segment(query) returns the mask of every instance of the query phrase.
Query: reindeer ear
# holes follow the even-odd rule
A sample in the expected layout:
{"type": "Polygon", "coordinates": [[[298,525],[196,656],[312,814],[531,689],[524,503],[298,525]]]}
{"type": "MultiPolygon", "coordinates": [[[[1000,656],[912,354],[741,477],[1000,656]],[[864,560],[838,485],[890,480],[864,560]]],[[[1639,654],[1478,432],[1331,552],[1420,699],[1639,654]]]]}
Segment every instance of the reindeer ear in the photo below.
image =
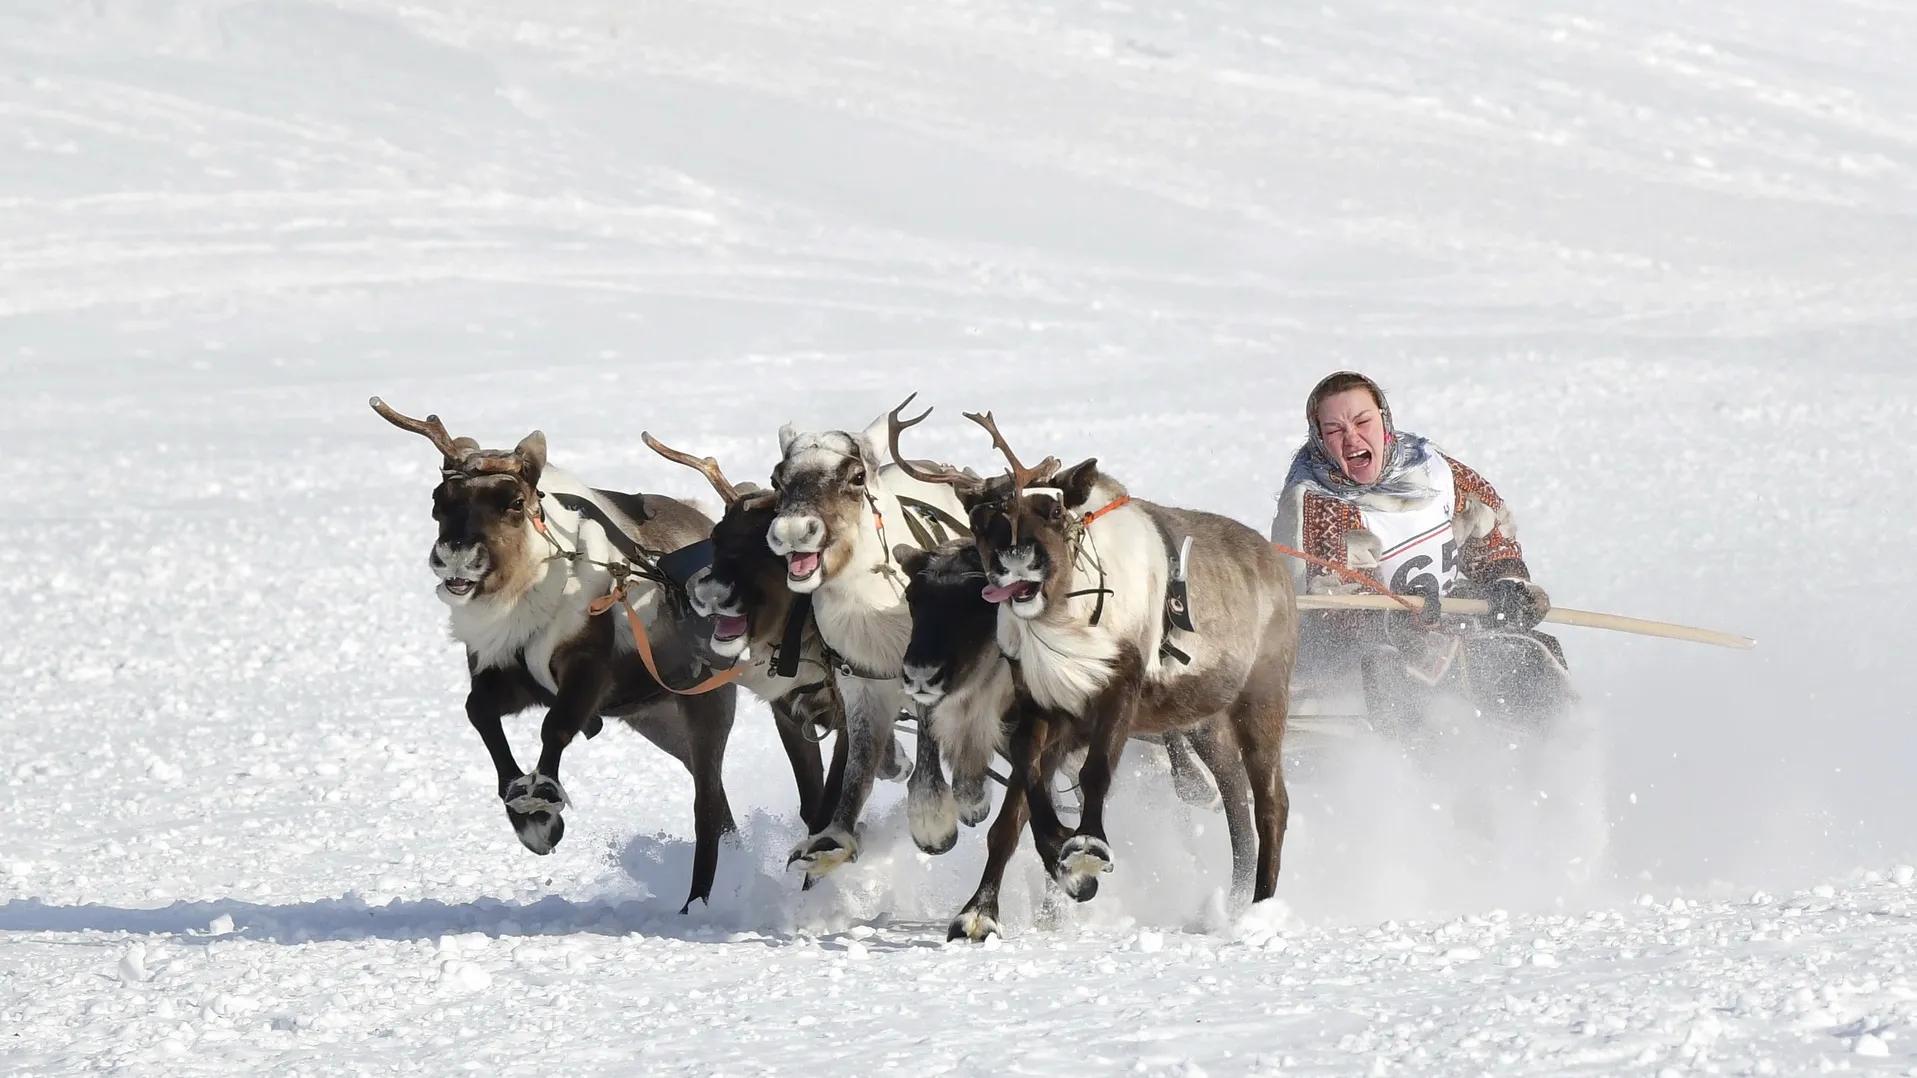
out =
{"type": "Polygon", "coordinates": [[[1073,509],[1081,507],[1089,500],[1093,488],[1100,477],[1096,467],[1097,458],[1090,458],[1056,474],[1052,483],[1063,492],[1065,507],[1073,509]]]}
{"type": "Polygon", "coordinates": [[[868,430],[857,435],[853,440],[871,481],[876,480],[882,467],[887,461],[887,457],[872,437],[872,432],[868,430]]]}
{"type": "Polygon", "coordinates": [[[467,456],[480,451],[481,447],[477,440],[470,437],[460,437],[453,440],[453,447],[461,452],[460,458],[446,457],[445,460],[448,465],[457,465],[467,456]]]}
{"type": "Polygon", "coordinates": [[[787,422],[781,426],[778,432],[779,445],[782,458],[789,456],[792,446],[798,439],[801,433],[792,422],[787,422]]]}
{"type": "Polygon", "coordinates": [[[522,439],[515,448],[514,454],[520,460],[529,480],[536,484],[547,463],[547,445],[545,437],[541,431],[535,430],[522,439]]]}
{"type": "Polygon", "coordinates": [[[894,546],[892,552],[893,557],[898,563],[901,570],[909,577],[915,577],[921,573],[929,561],[931,556],[929,552],[908,544],[901,543],[894,546]]]}

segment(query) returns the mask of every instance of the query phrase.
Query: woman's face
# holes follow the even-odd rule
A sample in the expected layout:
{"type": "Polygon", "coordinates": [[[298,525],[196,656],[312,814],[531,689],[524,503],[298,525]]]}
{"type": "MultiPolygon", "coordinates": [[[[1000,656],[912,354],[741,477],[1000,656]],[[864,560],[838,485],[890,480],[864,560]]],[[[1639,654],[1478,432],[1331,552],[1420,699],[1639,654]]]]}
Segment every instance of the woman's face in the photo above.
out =
{"type": "Polygon", "coordinates": [[[1379,479],[1385,459],[1386,432],[1382,415],[1370,392],[1362,387],[1354,387],[1326,398],[1320,402],[1316,417],[1320,437],[1330,457],[1353,483],[1367,485],[1379,479]]]}

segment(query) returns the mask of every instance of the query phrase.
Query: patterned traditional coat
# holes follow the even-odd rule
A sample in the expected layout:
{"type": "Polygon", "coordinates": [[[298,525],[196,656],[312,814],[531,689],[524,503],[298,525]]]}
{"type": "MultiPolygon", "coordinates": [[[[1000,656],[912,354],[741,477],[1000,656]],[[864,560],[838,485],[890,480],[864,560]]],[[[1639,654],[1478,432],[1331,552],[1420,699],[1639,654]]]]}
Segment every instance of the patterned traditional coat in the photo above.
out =
{"type": "MultiPolygon", "coordinates": [[[[1464,593],[1498,578],[1529,579],[1511,514],[1491,484],[1476,471],[1433,449],[1424,480],[1434,495],[1416,499],[1353,489],[1348,497],[1333,497],[1297,483],[1281,492],[1271,540],[1380,581],[1397,593],[1464,593]]],[[[1293,559],[1295,582],[1302,594],[1360,593],[1370,590],[1320,566],[1293,559]]]]}

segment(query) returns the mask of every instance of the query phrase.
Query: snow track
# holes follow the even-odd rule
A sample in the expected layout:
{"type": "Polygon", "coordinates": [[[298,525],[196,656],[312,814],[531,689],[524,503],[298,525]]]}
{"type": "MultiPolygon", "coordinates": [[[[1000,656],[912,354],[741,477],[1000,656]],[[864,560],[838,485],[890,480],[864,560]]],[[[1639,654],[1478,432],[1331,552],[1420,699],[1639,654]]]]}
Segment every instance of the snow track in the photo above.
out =
{"type": "Polygon", "coordinates": [[[1917,543],[1917,487],[1896,444],[1917,418],[1917,84],[1906,75],[1917,17],[1886,3],[1506,4],[853,0],[559,5],[531,0],[16,0],[0,15],[0,416],[14,477],[0,535],[0,1070],[37,1074],[715,1073],[1580,1074],[1903,1072],[1913,1067],[1911,750],[1901,553],[1917,543]],[[960,409],[992,408],[1016,445],[1102,461],[1141,495],[1265,522],[1309,384],[1335,366],[1367,369],[1395,392],[1398,418],[1484,471],[1516,506],[1533,571],[1566,604],[1724,627],[1761,638],[1752,655],[1567,631],[1587,714],[1560,740],[1528,746],[1463,723],[1421,760],[1372,743],[1298,773],[1279,901],[1235,924],[1218,907],[1228,861],[1220,819],[1182,807],[1149,754],[1120,777],[1111,826],[1119,866],[1090,905],[1049,910],[1029,854],[1008,876],[1009,939],[980,948],[941,942],[984,859],[978,831],[937,860],[912,849],[896,785],[875,796],[863,860],[803,895],[782,865],[797,832],[790,779],[762,708],[742,710],[726,772],[742,835],[723,855],[713,907],[678,917],[690,860],[691,784],[671,760],[618,728],[569,753],[570,833],[550,858],[524,852],[498,810],[486,756],[459,712],[465,677],[425,567],[432,454],[365,411],[371,393],[502,446],[541,427],[559,464],[597,484],[699,496],[697,478],[642,448],[640,429],[762,477],[780,424],[860,426],[913,390],[939,410],[914,447],[962,463],[992,459],[960,409]]]}

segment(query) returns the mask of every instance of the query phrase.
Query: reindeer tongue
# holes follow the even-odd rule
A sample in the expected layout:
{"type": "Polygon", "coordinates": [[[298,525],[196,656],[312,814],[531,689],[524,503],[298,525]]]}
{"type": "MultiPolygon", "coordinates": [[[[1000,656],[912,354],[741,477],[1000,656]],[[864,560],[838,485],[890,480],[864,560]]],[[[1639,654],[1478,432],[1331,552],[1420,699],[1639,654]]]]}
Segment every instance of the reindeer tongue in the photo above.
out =
{"type": "Polygon", "coordinates": [[[1015,584],[1004,586],[993,584],[989,584],[982,589],[982,597],[987,601],[993,603],[1000,603],[1009,599],[1018,591],[1019,585],[1015,584]]]}
{"type": "Polygon", "coordinates": [[[820,553],[795,553],[788,555],[788,574],[795,579],[802,579],[811,575],[818,567],[820,560],[820,553]]]}
{"type": "Polygon", "coordinates": [[[747,618],[743,616],[720,616],[715,619],[714,628],[714,636],[721,640],[731,640],[743,635],[747,628],[747,618]]]}

